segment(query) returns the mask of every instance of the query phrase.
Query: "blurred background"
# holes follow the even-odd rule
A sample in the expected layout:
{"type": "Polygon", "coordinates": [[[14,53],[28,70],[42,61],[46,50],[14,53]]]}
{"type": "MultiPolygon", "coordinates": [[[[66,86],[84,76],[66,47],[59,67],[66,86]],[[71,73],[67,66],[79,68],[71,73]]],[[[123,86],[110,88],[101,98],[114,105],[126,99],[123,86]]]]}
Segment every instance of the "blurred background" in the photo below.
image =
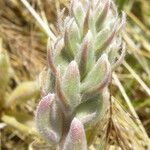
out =
{"type": "MultiPolygon", "coordinates": [[[[46,53],[47,35],[37,21],[25,6],[21,0],[0,0],[0,136],[1,140],[0,145],[0,149],[5,150],[13,150],[11,149],[20,150],[26,150],[30,145],[35,138],[36,140],[36,132],[34,128],[34,120],[33,118],[35,109],[40,97],[40,90],[36,82],[40,73],[46,65],[46,53]]],[[[112,91],[113,95],[129,112],[133,113],[133,106],[140,119],[148,135],[150,136],[150,0],[116,0],[120,14],[123,9],[127,15],[127,21],[126,30],[123,34],[123,37],[127,45],[127,51],[126,58],[122,65],[118,69],[114,75],[114,79],[112,85],[112,91]]],[[[68,7],[68,0],[28,0],[33,9],[38,13],[45,23],[49,25],[51,29],[56,35],[58,34],[56,29],[57,23],[57,13],[56,8],[68,7]]]]}

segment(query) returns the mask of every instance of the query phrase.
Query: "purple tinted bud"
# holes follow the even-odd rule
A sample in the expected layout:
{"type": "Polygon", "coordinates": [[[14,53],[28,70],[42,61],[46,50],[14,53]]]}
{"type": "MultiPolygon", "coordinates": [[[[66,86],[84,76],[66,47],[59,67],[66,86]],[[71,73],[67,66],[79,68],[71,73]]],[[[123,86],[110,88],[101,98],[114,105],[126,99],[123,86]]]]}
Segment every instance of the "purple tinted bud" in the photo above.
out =
{"type": "Polygon", "coordinates": [[[84,128],[82,124],[78,119],[74,118],[72,122],[71,123],[70,129],[68,134],[66,138],[63,150],[87,150],[87,145],[85,133],[84,128]]]}

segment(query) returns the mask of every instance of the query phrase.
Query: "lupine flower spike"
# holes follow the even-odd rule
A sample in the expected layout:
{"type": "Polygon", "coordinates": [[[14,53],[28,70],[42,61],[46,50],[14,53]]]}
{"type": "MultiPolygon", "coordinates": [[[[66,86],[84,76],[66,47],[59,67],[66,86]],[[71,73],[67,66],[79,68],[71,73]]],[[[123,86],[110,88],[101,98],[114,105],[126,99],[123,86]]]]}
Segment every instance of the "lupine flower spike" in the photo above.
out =
{"type": "Polygon", "coordinates": [[[40,77],[42,97],[37,108],[35,119],[37,128],[42,138],[51,146],[55,149],[64,150],[87,150],[89,145],[87,138],[96,124],[105,118],[105,115],[109,108],[109,92],[108,87],[111,80],[112,71],[121,64],[125,54],[125,45],[122,41],[121,32],[124,28],[126,20],[125,14],[123,11],[121,19],[118,16],[117,10],[112,0],[88,0],[84,1],[80,0],[71,0],[69,11],[69,16],[64,17],[64,9],[60,14],[61,18],[58,21],[58,27],[59,35],[55,41],[48,40],[47,56],[48,60],[48,68],[40,77]]]}

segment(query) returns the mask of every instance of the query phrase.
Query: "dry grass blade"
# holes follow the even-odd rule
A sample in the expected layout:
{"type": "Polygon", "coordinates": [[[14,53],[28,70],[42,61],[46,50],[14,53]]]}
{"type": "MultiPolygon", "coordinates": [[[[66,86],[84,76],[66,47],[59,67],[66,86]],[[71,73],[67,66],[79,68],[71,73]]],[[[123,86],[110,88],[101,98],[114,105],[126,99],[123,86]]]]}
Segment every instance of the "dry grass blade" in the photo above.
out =
{"type": "MultiPolygon", "coordinates": [[[[148,75],[150,75],[150,69],[147,61],[146,58],[150,58],[150,53],[143,50],[139,49],[138,45],[135,44],[135,43],[131,38],[127,32],[124,32],[123,37],[127,44],[129,48],[128,49],[130,54],[131,51],[139,63],[143,68],[148,75]]],[[[132,34],[130,30],[130,34],[135,35],[136,35],[136,33],[132,31],[132,34]]],[[[147,48],[149,48],[148,45],[147,48]]]]}
{"type": "Polygon", "coordinates": [[[130,65],[128,65],[128,63],[124,61],[123,64],[127,69],[139,83],[150,97],[150,89],[144,82],[136,72],[132,69],[130,65]]]}
{"type": "Polygon", "coordinates": [[[25,0],[21,0],[21,1],[30,12],[40,25],[48,36],[53,40],[57,39],[56,38],[52,31],[51,31],[49,27],[41,18],[32,7],[33,6],[29,6],[31,5],[25,0]]]}
{"type": "Polygon", "coordinates": [[[149,36],[150,36],[150,31],[138,18],[132,13],[130,11],[126,11],[127,15],[141,28],[145,33],[146,34],[149,36]]]}
{"type": "Polygon", "coordinates": [[[116,74],[114,72],[113,74],[113,78],[120,91],[124,98],[132,114],[136,119],[136,121],[139,126],[143,132],[145,136],[146,139],[148,139],[148,136],[139,118],[132,104],[131,103],[131,102],[125,91],[125,90],[118,78],[116,74]]]}

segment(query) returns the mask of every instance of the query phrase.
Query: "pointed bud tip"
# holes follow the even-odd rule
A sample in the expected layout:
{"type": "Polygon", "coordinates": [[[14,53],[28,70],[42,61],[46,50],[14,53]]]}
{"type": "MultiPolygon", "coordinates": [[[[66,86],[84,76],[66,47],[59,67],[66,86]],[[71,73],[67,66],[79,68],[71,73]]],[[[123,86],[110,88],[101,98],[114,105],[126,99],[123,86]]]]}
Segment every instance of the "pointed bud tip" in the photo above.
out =
{"type": "Polygon", "coordinates": [[[102,53],[101,59],[104,60],[108,60],[108,56],[105,52],[103,55],[102,53]]]}
{"type": "Polygon", "coordinates": [[[83,150],[87,150],[87,143],[84,129],[83,124],[76,118],[74,118],[71,123],[70,129],[66,139],[65,142],[63,150],[74,150],[72,149],[76,150],[74,149],[83,150]]]}
{"type": "Polygon", "coordinates": [[[77,62],[74,60],[70,62],[72,63],[69,64],[70,67],[74,68],[78,67],[77,62]]]}
{"type": "Polygon", "coordinates": [[[80,122],[81,121],[76,118],[75,117],[71,123],[70,129],[70,133],[71,137],[74,142],[82,141],[85,137],[84,129],[83,124],[80,122]]]}
{"type": "MultiPolygon", "coordinates": [[[[60,137],[54,132],[56,131],[51,130],[47,130],[46,132],[45,130],[45,134],[44,139],[46,136],[46,141],[51,144],[53,145],[54,143],[54,145],[58,144],[58,143],[60,139],[60,137]]],[[[42,131],[42,133],[43,133],[43,132],[42,131]]]]}
{"type": "Polygon", "coordinates": [[[92,36],[92,34],[91,30],[88,30],[86,37],[88,37],[90,40],[92,36]]]}
{"type": "Polygon", "coordinates": [[[105,1],[104,2],[104,9],[108,9],[110,5],[111,1],[112,0],[107,0],[105,1]]]}
{"type": "Polygon", "coordinates": [[[51,45],[51,39],[52,38],[48,37],[47,44],[47,48],[49,49],[51,45]]]}
{"type": "Polygon", "coordinates": [[[80,120],[76,118],[74,118],[71,123],[71,127],[73,125],[81,125],[82,124],[80,120]]]}
{"type": "Polygon", "coordinates": [[[77,75],[78,74],[79,76],[79,71],[77,63],[74,59],[73,62],[72,60],[68,67],[68,69],[72,76],[73,75],[77,75]]]}
{"type": "Polygon", "coordinates": [[[126,22],[126,14],[123,10],[122,12],[122,26],[125,26],[126,22]]]}
{"type": "Polygon", "coordinates": [[[53,100],[55,95],[53,94],[48,94],[47,96],[43,97],[39,103],[38,107],[37,108],[37,112],[41,113],[46,111],[49,107],[51,104],[53,100]]]}

